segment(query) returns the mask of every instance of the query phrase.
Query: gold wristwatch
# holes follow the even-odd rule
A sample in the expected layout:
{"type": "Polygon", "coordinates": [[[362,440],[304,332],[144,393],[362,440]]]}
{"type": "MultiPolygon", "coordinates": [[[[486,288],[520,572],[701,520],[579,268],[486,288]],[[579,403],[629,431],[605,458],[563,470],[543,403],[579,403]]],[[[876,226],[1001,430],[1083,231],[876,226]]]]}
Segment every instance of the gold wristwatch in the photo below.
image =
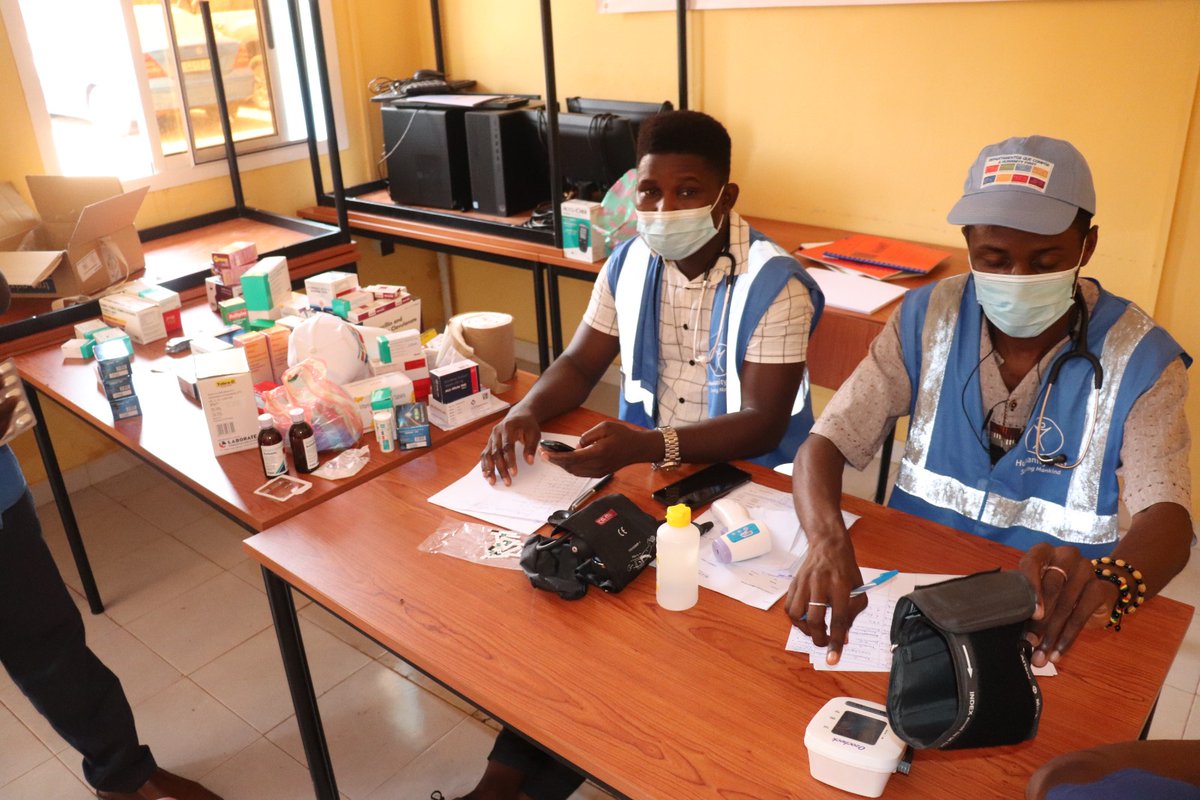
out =
{"type": "Polygon", "coordinates": [[[681,465],[679,438],[676,431],[671,426],[661,426],[656,429],[662,434],[664,441],[664,456],[661,461],[652,463],[652,467],[657,470],[673,470],[681,465]]]}

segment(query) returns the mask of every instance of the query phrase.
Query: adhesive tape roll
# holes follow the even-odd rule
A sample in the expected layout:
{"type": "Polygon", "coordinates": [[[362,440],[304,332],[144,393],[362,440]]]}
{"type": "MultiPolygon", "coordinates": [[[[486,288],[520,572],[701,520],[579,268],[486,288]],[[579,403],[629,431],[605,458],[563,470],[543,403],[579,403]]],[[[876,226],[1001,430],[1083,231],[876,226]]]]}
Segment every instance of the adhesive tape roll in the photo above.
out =
{"type": "Polygon", "coordinates": [[[475,356],[495,369],[498,381],[507,381],[512,378],[516,370],[513,318],[509,314],[497,312],[476,312],[460,315],[456,318],[461,322],[464,341],[475,351],[475,356]]]}

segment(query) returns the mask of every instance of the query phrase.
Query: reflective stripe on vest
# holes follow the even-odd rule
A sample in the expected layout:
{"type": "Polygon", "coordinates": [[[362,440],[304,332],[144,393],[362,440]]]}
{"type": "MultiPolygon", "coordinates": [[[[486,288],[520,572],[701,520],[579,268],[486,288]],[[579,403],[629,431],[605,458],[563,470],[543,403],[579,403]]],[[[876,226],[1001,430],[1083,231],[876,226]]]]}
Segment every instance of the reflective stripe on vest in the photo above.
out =
{"type": "MultiPolygon", "coordinates": [[[[1114,420],[1115,401],[1131,356],[1141,339],[1155,327],[1153,321],[1131,303],[1106,334],[1100,360],[1105,375],[1097,406],[1093,439],[1081,464],[1070,472],[1066,502],[1061,504],[1037,497],[1014,499],[989,493],[926,468],[933,435],[938,401],[944,387],[944,369],[952,347],[967,276],[940,282],[931,293],[922,333],[922,356],[920,381],[908,442],[895,485],[903,491],[927,503],[998,528],[1022,527],[1085,546],[1117,541],[1118,535],[1117,514],[1098,514],[1104,456],[1114,420]]],[[[1091,415],[1092,397],[1086,398],[1086,413],[1091,415]]],[[[1084,430],[1093,423],[1088,418],[1084,430]]]]}

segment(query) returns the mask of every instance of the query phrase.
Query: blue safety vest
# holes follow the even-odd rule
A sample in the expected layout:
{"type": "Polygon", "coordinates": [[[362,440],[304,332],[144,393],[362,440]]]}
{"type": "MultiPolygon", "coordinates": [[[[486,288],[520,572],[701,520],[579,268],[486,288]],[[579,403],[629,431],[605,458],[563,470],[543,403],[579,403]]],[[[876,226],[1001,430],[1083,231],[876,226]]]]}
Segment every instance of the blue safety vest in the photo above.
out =
{"type": "Polygon", "coordinates": [[[1076,358],[1064,363],[1045,408],[1041,451],[1048,456],[1064,453],[1072,464],[1084,450],[1093,404],[1097,409],[1093,433],[1083,461],[1072,470],[1040,463],[1033,453],[1035,429],[1049,374],[1043,376],[1033,414],[1019,442],[994,465],[983,443],[987,442],[978,371],[982,313],[969,275],[957,276],[911,291],[903,300],[899,327],[904,360],[912,388],[910,431],[890,506],[1024,550],[1039,542],[1075,545],[1087,558],[1108,554],[1118,539],[1118,468],[1126,418],[1137,399],[1153,386],[1170,361],[1180,356],[1188,366],[1191,360],[1174,340],[1135,304],[1102,290],[1090,316],[1087,348],[1101,359],[1104,381],[1096,404],[1092,403],[1093,375],[1086,361],[1076,358]]]}
{"type": "MultiPolygon", "coordinates": [[[[748,344],[764,314],[790,279],[800,280],[808,289],[813,307],[811,329],[815,329],[824,307],[823,294],[802,266],[776,244],[751,227],[746,271],[716,285],[709,334],[709,350],[716,355],[707,365],[709,418],[741,410],[741,373],[748,344]],[[734,332],[735,370],[726,369],[729,333],[734,332]],[[726,325],[720,325],[722,312],[727,314],[726,325]]],[[[648,428],[656,426],[659,355],[659,311],[661,302],[663,259],[652,253],[639,236],[623,243],[611,254],[606,270],[616,308],[621,355],[622,382],[619,415],[622,420],[648,428]]],[[[806,372],[794,402],[788,428],[776,449],[750,460],[768,466],[790,462],[814,423],[806,372]]]]}

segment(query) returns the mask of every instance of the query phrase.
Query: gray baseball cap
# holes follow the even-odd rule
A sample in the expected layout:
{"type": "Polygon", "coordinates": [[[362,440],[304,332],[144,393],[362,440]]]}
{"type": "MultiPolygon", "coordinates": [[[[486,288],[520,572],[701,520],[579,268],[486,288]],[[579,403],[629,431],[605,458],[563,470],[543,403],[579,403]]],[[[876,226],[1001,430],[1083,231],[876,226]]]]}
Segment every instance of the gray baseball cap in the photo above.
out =
{"type": "Polygon", "coordinates": [[[1090,170],[1082,154],[1070,142],[1037,135],[1026,137],[1015,137],[984,147],[969,170],[962,196],[948,214],[948,222],[959,225],[996,225],[1044,235],[1055,235],[1067,229],[1081,208],[1090,213],[1095,214],[1095,193],[1090,170]]]}

